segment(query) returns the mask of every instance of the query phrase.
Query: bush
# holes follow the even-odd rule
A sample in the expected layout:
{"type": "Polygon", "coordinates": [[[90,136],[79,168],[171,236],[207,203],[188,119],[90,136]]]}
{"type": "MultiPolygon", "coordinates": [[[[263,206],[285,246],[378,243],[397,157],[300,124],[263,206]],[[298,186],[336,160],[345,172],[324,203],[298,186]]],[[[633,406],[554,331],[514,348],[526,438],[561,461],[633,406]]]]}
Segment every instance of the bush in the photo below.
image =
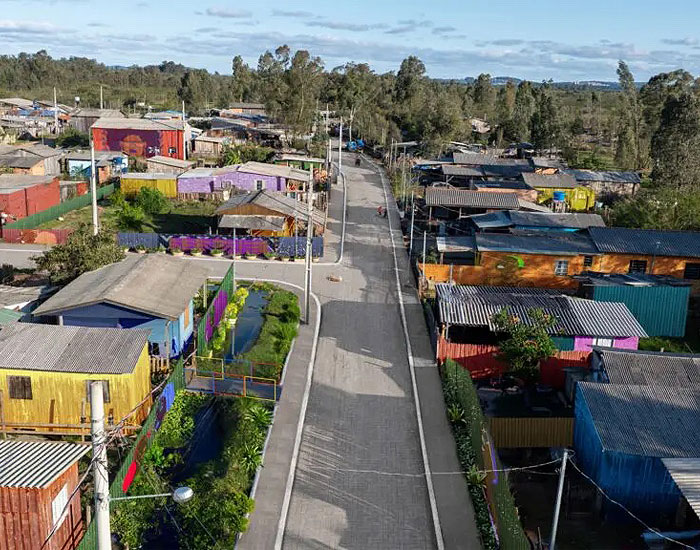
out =
{"type": "Polygon", "coordinates": [[[120,230],[125,231],[141,232],[146,222],[146,216],[142,208],[136,205],[132,205],[127,202],[124,202],[117,214],[117,225],[120,230]]]}
{"type": "Polygon", "coordinates": [[[156,189],[146,187],[142,187],[136,196],[135,200],[135,204],[143,210],[146,214],[153,215],[161,214],[167,210],[169,206],[168,200],[163,193],[156,189]]]}
{"type": "Polygon", "coordinates": [[[79,131],[71,127],[66,129],[57,137],[55,142],[57,147],[65,148],[76,147],[89,147],[89,138],[88,134],[79,131]]]}

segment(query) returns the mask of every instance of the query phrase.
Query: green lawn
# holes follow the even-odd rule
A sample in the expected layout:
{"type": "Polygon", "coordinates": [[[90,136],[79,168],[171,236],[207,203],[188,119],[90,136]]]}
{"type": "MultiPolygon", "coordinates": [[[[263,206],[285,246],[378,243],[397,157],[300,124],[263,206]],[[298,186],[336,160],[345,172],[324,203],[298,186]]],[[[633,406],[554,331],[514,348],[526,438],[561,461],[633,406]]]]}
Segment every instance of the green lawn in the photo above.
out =
{"type": "MultiPolygon", "coordinates": [[[[213,202],[195,201],[171,201],[169,212],[147,217],[143,232],[172,233],[210,233],[217,204],[213,202]]],[[[90,206],[66,213],[61,220],[52,220],[39,226],[38,229],[61,229],[76,228],[82,223],[90,224],[92,220],[92,212],[90,206]]],[[[100,223],[104,229],[112,231],[118,231],[118,209],[107,200],[98,203],[100,223]]]]}

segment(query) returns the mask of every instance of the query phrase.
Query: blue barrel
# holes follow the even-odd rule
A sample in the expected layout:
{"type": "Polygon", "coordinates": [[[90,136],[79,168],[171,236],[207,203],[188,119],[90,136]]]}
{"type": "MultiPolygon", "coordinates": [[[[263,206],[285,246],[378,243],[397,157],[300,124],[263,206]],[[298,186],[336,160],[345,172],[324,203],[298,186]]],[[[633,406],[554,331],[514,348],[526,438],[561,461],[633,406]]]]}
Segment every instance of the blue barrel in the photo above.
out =
{"type": "Polygon", "coordinates": [[[566,193],[563,191],[554,191],[553,194],[553,200],[556,201],[562,201],[562,202],[566,200],[566,193]]]}

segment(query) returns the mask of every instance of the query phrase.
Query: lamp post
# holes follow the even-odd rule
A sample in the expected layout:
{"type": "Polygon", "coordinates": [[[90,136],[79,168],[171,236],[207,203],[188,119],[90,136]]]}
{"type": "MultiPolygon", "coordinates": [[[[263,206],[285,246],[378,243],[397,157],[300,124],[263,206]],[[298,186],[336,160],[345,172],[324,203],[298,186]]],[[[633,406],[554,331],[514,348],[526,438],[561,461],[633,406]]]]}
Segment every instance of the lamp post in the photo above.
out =
{"type": "Polygon", "coordinates": [[[109,501],[111,502],[140,499],[172,497],[175,503],[180,504],[184,504],[193,498],[194,492],[190,487],[182,486],[184,487],[179,487],[172,492],[147,495],[140,495],[117,497],[110,497],[109,501]]]}

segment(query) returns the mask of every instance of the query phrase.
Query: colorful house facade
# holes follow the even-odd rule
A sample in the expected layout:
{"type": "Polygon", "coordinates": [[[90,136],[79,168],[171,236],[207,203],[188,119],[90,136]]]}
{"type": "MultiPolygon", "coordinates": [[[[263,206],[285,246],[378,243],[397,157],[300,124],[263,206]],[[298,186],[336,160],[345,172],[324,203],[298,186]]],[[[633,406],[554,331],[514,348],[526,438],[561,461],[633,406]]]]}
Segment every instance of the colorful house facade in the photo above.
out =
{"type": "Polygon", "coordinates": [[[190,137],[190,128],[185,122],[178,120],[137,119],[127,118],[100,118],[91,127],[92,138],[96,151],[121,151],[130,156],[139,157],[151,157],[159,155],[180,159],[185,159],[185,146],[190,137]]]}
{"type": "Polygon", "coordinates": [[[122,261],[82,275],[70,283],[35,310],[33,315],[57,317],[59,324],[74,326],[148,329],[151,355],[167,357],[178,357],[187,348],[193,337],[194,325],[193,297],[206,282],[208,274],[206,269],[172,257],[158,254],[130,256],[122,261]]]}
{"type": "Polygon", "coordinates": [[[121,175],[120,182],[120,188],[123,194],[128,197],[134,196],[143,188],[155,189],[159,191],[168,198],[176,198],[178,193],[177,188],[177,174],[173,173],[141,173],[134,172],[121,175]]]}
{"type": "MultiPolygon", "coordinates": [[[[103,381],[105,397],[105,413],[117,422],[140,403],[150,392],[150,361],[148,351],[148,330],[129,331],[117,329],[16,323],[0,329],[0,387],[2,391],[5,422],[21,424],[41,423],[46,424],[82,424],[89,415],[89,382],[103,381]]],[[[132,417],[132,422],[137,423],[144,419],[149,409],[147,405],[132,417]]]]}

